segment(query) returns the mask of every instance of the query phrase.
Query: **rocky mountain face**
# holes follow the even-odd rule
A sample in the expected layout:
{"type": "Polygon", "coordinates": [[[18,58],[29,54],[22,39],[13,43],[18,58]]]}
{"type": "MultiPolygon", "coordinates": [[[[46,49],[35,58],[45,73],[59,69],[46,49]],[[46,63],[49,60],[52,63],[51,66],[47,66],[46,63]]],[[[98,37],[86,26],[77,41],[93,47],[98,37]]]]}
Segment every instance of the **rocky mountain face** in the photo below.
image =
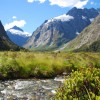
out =
{"type": "Polygon", "coordinates": [[[0,20],[0,49],[1,51],[8,50],[20,50],[21,48],[12,42],[7,35],[6,31],[5,31],[3,26],[0,20]]]}
{"type": "Polygon", "coordinates": [[[19,46],[23,46],[29,38],[30,36],[30,34],[26,32],[25,32],[20,28],[16,26],[13,27],[8,30],[7,29],[7,34],[12,41],[19,46]]]}
{"type": "Polygon", "coordinates": [[[33,32],[33,34],[29,40],[24,46],[26,48],[33,50],[53,50],[65,44],[76,37],[84,28],[91,24],[91,23],[98,14],[99,14],[97,10],[93,8],[89,9],[78,9],[74,7],[73,9],[72,9],[66,14],[50,19],[45,21],[41,26],[36,29],[37,30],[33,32]]]}
{"type": "Polygon", "coordinates": [[[100,14],[100,8],[97,8],[97,9],[100,14]]]}
{"type": "Polygon", "coordinates": [[[100,51],[100,43],[99,45],[100,41],[100,14],[92,23],[91,25],[90,25],[82,31],[79,35],[80,36],[78,36],[73,40],[66,44],[63,48],[64,50],[69,51],[73,50],[78,51],[100,51]]]}

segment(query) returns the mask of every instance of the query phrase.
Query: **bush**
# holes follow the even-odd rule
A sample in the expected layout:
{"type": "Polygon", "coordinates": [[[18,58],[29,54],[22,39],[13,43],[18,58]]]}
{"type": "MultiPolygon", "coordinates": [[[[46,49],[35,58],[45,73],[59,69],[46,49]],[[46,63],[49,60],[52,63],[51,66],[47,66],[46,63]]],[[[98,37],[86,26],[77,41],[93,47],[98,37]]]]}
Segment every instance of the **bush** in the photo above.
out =
{"type": "Polygon", "coordinates": [[[71,76],[67,79],[66,80],[63,86],[59,89],[58,90],[56,95],[54,99],[52,100],[100,100],[97,98],[100,98],[100,69],[95,68],[91,69],[90,68],[86,69],[82,69],[81,71],[76,71],[71,74],[71,76]]]}

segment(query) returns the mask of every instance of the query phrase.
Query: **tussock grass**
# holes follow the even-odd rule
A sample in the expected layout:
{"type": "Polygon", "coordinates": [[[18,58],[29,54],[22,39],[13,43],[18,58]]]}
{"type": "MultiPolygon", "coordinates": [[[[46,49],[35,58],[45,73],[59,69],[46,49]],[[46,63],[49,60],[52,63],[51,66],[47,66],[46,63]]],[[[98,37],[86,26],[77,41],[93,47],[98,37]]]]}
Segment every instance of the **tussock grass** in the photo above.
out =
{"type": "Polygon", "coordinates": [[[72,71],[73,70],[79,70],[83,68],[92,67],[100,68],[100,53],[52,53],[54,52],[50,53],[44,52],[45,53],[37,52],[4,52],[0,52],[0,77],[1,79],[24,78],[36,77],[39,78],[50,78],[54,77],[58,75],[60,75],[64,72],[68,73],[72,71]]]}

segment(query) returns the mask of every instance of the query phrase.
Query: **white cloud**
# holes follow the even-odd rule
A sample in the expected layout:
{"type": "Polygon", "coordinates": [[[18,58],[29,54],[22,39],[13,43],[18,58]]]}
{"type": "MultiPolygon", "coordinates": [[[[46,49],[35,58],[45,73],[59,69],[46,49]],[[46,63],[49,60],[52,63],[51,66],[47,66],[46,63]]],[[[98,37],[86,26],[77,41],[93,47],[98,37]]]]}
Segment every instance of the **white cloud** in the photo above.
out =
{"type": "MultiPolygon", "coordinates": [[[[73,7],[82,8],[87,4],[89,0],[48,0],[50,3],[50,5],[57,5],[61,7],[73,7]]],[[[27,2],[32,3],[37,1],[41,3],[43,3],[47,0],[27,0],[27,2]]]]}
{"type": "Polygon", "coordinates": [[[94,2],[90,2],[91,5],[96,4],[94,2]]]}
{"type": "Polygon", "coordinates": [[[82,1],[80,1],[74,6],[78,8],[83,8],[88,2],[90,0],[86,0],[82,1]]]}
{"type": "Polygon", "coordinates": [[[50,4],[53,5],[57,5],[61,7],[74,7],[81,8],[88,3],[89,0],[49,0],[50,4]]]}
{"type": "Polygon", "coordinates": [[[26,0],[30,3],[32,3],[37,1],[41,3],[43,3],[47,0],[26,0]]]}
{"type": "Polygon", "coordinates": [[[9,31],[13,34],[15,34],[23,36],[23,35],[26,36],[30,36],[32,35],[28,32],[25,32],[14,29],[9,29],[9,31]]]}
{"type": "Polygon", "coordinates": [[[40,3],[43,3],[47,0],[39,0],[40,3]]]}
{"type": "Polygon", "coordinates": [[[16,19],[18,17],[14,16],[13,15],[12,19],[16,19]]]}
{"type": "Polygon", "coordinates": [[[34,2],[34,0],[26,0],[30,3],[34,2]]]}
{"type": "Polygon", "coordinates": [[[7,30],[15,26],[21,27],[25,27],[23,26],[27,23],[26,22],[25,20],[18,20],[20,21],[17,20],[15,21],[14,21],[10,23],[5,24],[4,26],[5,30],[7,30]]]}

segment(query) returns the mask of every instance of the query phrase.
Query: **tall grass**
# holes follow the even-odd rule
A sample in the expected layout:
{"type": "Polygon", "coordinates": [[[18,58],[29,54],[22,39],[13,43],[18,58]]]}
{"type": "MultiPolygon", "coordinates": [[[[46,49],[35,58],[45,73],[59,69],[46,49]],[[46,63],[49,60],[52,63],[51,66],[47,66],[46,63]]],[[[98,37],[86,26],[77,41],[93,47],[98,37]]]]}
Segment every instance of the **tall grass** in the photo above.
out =
{"type": "Polygon", "coordinates": [[[79,70],[85,67],[95,67],[100,68],[100,53],[50,53],[30,52],[0,52],[0,77],[1,79],[18,78],[28,78],[32,77],[45,78],[49,78],[53,77],[57,75],[61,75],[64,72],[68,73],[72,71],[73,70],[79,70]]]}

